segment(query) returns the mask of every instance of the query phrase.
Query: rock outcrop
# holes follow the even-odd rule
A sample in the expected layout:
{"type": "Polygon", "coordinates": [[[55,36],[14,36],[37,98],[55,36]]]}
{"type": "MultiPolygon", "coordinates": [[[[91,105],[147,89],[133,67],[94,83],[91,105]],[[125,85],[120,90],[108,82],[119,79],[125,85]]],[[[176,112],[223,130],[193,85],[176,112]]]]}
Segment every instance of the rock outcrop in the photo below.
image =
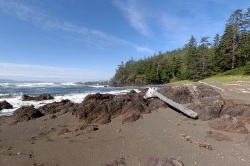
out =
{"type": "Polygon", "coordinates": [[[31,105],[33,106],[23,106],[18,109],[14,111],[13,115],[12,115],[14,119],[18,122],[28,121],[34,119],[38,118],[44,115],[37,109],[33,107],[35,106],[31,105]]]}
{"type": "Polygon", "coordinates": [[[141,117],[140,115],[143,114],[150,113],[150,111],[147,104],[147,100],[143,98],[144,97],[140,94],[132,90],[129,93],[120,95],[104,94],[97,93],[95,94],[91,94],[87,96],[86,97],[82,103],[76,110],[75,114],[79,122],[82,122],[87,124],[92,123],[105,124],[111,122],[111,119],[122,115],[125,116],[123,123],[131,121],[135,121],[141,117]]]}
{"type": "Polygon", "coordinates": [[[210,97],[219,96],[220,94],[214,90],[209,86],[208,86],[201,84],[197,85],[191,84],[185,84],[181,86],[175,86],[162,89],[159,91],[160,93],[176,102],[182,104],[190,103],[198,99],[206,97],[210,97]]]}
{"type": "Polygon", "coordinates": [[[246,117],[250,117],[250,106],[240,105],[236,105],[232,106],[230,108],[230,106],[226,109],[222,111],[220,115],[222,116],[226,114],[227,114],[233,117],[240,116],[246,117]]]}
{"type": "Polygon", "coordinates": [[[25,101],[32,101],[33,100],[38,101],[47,100],[54,99],[54,97],[49,94],[45,93],[44,94],[40,94],[40,95],[35,97],[29,96],[24,94],[22,97],[22,100],[25,101]]]}
{"type": "Polygon", "coordinates": [[[59,102],[55,102],[47,104],[38,108],[39,111],[45,115],[50,114],[60,113],[63,114],[68,112],[73,113],[78,106],[78,104],[74,104],[74,103],[67,99],[66,100],[62,100],[59,102]]]}
{"type": "Polygon", "coordinates": [[[0,101],[0,110],[5,109],[11,109],[14,107],[12,105],[5,100],[4,101],[0,101]]]}
{"type": "Polygon", "coordinates": [[[237,133],[248,134],[249,132],[248,130],[243,123],[238,120],[237,118],[229,116],[229,115],[226,114],[221,117],[214,120],[208,122],[209,126],[212,128],[219,130],[228,131],[228,132],[237,133]]]}
{"type": "Polygon", "coordinates": [[[217,118],[219,118],[220,113],[223,107],[224,103],[223,98],[222,100],[221,96],[216,96],[212,97],[206,97],[198,99],[191,103],[188,107],[190,109],[198,113],[198,119],[203,120],[211,120],[217,118]]]}

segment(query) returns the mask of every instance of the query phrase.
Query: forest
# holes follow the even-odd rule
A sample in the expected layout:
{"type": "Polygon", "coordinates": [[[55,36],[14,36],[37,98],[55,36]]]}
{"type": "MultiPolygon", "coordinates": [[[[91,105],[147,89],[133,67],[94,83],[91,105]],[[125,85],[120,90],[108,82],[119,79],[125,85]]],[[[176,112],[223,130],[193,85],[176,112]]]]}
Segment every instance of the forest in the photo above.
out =
{"type": "MultiPolygon", "coordinates": [[[[222,35],[217,34],[213,37],[212,42],[209,42],[210,36],[205,36],[200,38],[199,41],[192,35],[183,47],[170,51],[164,53],[160,52],[148,57],[135,60],[132,58],[125,62],[122,61],[116,70],[115,74],[111,80],[112,84],[157,84],[168,83],[173,80],[177,81],[184,80],[198,81],[211,76],[236,68],[244,66],[248,66],[248,70],[250,67],[250,6],[244,14],[240,8],[233,13],[232,13],[225,25],[225,29],[222,35]]],[[[244,73],[250,74],[250,70],[244,73]]]]}

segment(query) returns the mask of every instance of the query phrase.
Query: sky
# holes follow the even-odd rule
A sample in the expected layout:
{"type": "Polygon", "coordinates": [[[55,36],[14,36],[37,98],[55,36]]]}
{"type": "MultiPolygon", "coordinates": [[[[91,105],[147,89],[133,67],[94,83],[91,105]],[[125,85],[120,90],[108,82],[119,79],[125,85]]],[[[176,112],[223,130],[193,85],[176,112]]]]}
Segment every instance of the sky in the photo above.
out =
{"type": "Polygon", "coordinates": [[[122,61],[125,62],[132,58],[135,60],[153,55],[159,51],[164,52],[180,48],[187,44],[192,34],[198,41],[205,36],[209,36],[211,42],[216,34],[222,35],[224,31],[226,22],[235,10],[242,9],[244,13],[250,5],[250,0],[140,0],[41,0],[0,0],[0,79],[9,79],[23,81],[64,82],[79,82],[109,80],[113,77],[118,66],[122,61]]]}

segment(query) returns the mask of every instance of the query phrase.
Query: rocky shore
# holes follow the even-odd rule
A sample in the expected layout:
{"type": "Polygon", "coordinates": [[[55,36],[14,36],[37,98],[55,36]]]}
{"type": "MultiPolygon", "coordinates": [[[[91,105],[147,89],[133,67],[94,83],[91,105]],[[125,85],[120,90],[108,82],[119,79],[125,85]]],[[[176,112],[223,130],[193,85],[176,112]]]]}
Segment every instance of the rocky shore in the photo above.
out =
{"type": "MultiPolygon", "coordinates": [[[[144,99],[147,89],[142,89],[139,94],[132,90],[126,94],[115,95],[98,93],[89,95],[80,103],[74,103],[69,100],[50,103],[38,108],[31,106],[24,106],[16,110],[11,117],[0,117],[1,131],[0,162],[4,165],[46,165],[144,165],[152,166],[161,165],[219,165],[250,164],[249,150],[250,144],[249,126],[250,122],[250,106],[249,93],[235,93],[230,85],[216,84],[220,89],[201,84],[187,84],[159,88],[159,92],[174,101],[184,105],[198,113],[198,119],[193,119],[184,115],[157,98],[144,99]]],[[[23,100],[35,100],[39,101],[54,98],[48,94],[42,94],[37,97],[24,96],[23,100]]],[[[0,103],[0,108],[11,107],[4,101],[0,103]]],[[[246,84],[246,91],[250,86],[250,84],[246,84]]]]}

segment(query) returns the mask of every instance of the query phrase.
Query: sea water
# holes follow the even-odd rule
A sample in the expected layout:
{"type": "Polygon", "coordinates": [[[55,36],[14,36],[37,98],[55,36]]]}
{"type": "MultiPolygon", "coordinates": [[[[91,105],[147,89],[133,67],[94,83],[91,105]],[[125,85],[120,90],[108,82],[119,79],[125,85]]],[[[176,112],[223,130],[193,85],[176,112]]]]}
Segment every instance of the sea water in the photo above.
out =
{"type": "Polygon", "coordinates": [[[13,109],[4,109],[0,111],[0,116],[11,116],[14,111],[22,106],[29,105],[33,105],[37,108],[46,104],[54,102],[58,102],[64,99],[68,99],[75,103],[81,103],[88,94],[101,93],[117,94],[129,92],[130,90],[134,90],[138,91],[136,87],[115,87],[96,85],[97,86],[78,84],[68,82],[70,83],[0,83],[0,101],[6,101],[13,105],[13,109]],[[55,98],[51,100],[35,101],[22,101],[22,95],[37,96],[44,93],[47,93],[53,96],[55,98]]]}

